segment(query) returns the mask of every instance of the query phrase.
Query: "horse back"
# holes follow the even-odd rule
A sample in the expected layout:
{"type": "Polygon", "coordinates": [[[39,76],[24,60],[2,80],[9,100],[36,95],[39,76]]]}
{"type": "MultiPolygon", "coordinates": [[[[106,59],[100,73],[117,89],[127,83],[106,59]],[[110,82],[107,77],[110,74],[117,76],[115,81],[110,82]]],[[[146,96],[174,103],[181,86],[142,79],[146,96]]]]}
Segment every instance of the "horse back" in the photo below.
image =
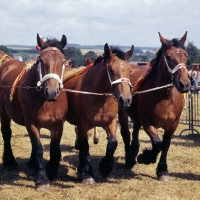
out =
{"type": "Polygon", "coordinates": [[[0,75],[1,79],[0,80],[1,82],[8,81],[9,83],[14,81],[15,79],[23,69],[25,64],[24,63],[24,62],[16,60],[10,60],[3,64],[0,68],[0,75]]]}

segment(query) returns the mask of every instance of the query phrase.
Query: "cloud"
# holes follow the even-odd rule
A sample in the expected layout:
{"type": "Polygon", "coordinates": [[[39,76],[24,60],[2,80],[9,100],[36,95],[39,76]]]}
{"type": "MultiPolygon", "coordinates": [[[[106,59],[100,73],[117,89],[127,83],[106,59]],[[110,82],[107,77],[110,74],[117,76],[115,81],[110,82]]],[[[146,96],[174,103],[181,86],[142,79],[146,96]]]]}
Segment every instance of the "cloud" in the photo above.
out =
{"type": "Polygon", "coordinates": [[[10,1],[2,1],[0,9],[0,27],[7,27],[0,30],[0,44],[16,44],[35,45],[37,33],[47,37],[51,36],[60,39],[63,33],[67,36],[69,43],[86,44],[92,45],[101,44],[127,45],[160,47],[160,42],[158,36],[158,30],[164,36],[169,39],[180,37],[188,30],[188,40],[193,41],[196,46],[200,47],[200,42],[199,37],[200,33],[199,26],[200,8],[197,1],[193,0],[171,1],[173,0],[142,0],[138,1],[126,0],[107,0],[102,2],[98,0],[61,0],[57,1],[53,0],[37,0],[33,1],[29,0],[12,0],[10,1]]]}

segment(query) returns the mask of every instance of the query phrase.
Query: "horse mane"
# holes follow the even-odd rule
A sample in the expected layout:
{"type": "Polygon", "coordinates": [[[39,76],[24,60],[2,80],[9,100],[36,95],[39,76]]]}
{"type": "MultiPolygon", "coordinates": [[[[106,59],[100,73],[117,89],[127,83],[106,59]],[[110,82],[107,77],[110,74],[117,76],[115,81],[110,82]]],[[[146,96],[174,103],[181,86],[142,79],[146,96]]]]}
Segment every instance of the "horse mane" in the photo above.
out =
{"type": "MultiPolygon", "coordinates": [[[[118,58],[122,60],[126,60],[126,53],[119,48],[120,47],[114,46],[110,46],[110,48],[113,54],[115,54],[118,58]]],[[[94,65],[103,60],[105,62],[109,59],[105,53],[102,55],[100,55],[96,57],[94,61],[94,65]]]]}
{"type": "Polygon", "coordinates": [[[65,52],[60,42],[60,41],[55,38],[47,38],[47,39],[44,45],[41,50],[43,50],[47,48],[48,47],[55,47],[58,48],[64,55],[65,52]]]}

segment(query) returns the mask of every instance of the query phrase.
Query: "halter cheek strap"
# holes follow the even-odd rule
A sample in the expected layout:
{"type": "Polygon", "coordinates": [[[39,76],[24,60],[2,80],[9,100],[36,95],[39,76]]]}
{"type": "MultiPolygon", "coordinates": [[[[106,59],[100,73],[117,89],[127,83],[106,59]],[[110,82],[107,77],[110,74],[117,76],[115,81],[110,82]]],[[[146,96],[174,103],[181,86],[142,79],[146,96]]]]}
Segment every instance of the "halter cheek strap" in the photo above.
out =
{"type": "Polygon", "coordinates": [[[180,63],[177,65],[172,69],[170,69],[170,68],[167,61],[166,57],[164,54],[164,59],[167,66],[168,70],[172,75],[177,71],[182,68],[185,68],[186,70],[186,67],[184,63],[180,63]]]}

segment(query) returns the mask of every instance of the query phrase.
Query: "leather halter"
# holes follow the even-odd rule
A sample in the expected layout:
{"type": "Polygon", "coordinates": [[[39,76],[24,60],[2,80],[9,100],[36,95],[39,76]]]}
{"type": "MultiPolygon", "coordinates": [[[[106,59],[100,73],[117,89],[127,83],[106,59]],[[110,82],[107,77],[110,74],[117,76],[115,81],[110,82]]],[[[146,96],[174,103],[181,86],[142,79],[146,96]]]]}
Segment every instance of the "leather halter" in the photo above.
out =
{"type": "MultiPolygon", "coordinates": [[[[62,70],[60,78],[57,74],[53,73],[46,74],[46,75],[42,77],[41,64],[41,62],[39,62],[38,65],[38,70],[40,79],[37,83],[37,87],[40,87],[41,88],[43,83],[47,80],[52,78],[57,80],[59,82],[61,90],[63,87],[63,76],[64,70],[66,66],[69,63],[64,62],[62,66],[62,70]]],[[[41,51],[40,55],[45,52],[50,51],[59,51],[61,52],[58,48],[54,47],[49,47],[41,51]]]]}

